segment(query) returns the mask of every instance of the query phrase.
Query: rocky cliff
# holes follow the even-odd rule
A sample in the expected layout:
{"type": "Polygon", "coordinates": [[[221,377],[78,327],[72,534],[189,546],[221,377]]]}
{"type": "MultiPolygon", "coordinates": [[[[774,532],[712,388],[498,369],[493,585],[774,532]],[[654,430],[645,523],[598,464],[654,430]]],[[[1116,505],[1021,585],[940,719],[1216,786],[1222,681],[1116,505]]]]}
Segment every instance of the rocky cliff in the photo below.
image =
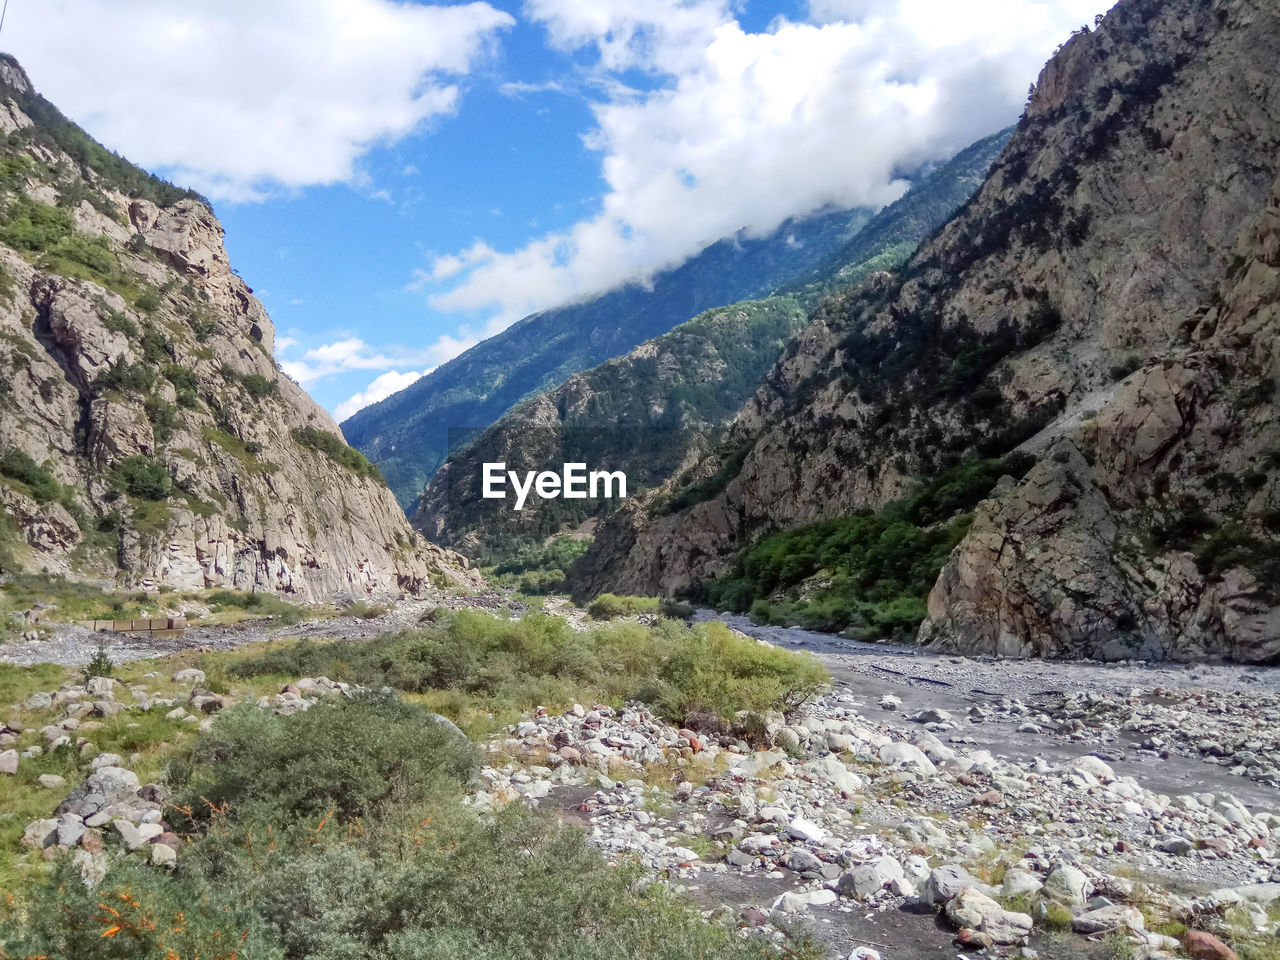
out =
{"type": "Polygon", "coordinates": [[[362,594],[470,584],[476,577],[461,560],[413,533],[373,466],[345,444],[335,423],[273,361],[273,327],[262,306],[228,263],[220,225],[205,201],[153,178],[103,149],[35,93],[16,60],[0,59],[0,347],[0,505],[0,561],[5,567],[122,578],[129,585],[279,590],[310,599],[340,591],[362,594]]]}
{"type": "Polygon", "coordinates": [[[881,274],[858,290],[829,300],[780,361],[734,425],[735,462],[719,461],[723,489],[689,509],[663,515],[653,504],[635,504],[603,529],[588,560],[586,587],[675,592],[723,574],[734,552],[769,531],[882,506],[966,455],[997,456],[1018,448],[1041,458],[1022,481],[998,485],[933,589],[922,639],[954,650],[1059,656],[1274,657],[1277,632],[1277,513],[1280,453],[1273,396],[1277,373],[1273,319],[1274,193],[1280,142],[1280,87],[1270,66],[1280,55],[1280,10],[1266,0],[1122,0],[1095,28],[1075,34],[1045,67],[1017,130],[976,197],[894,277],[881,274]]]}

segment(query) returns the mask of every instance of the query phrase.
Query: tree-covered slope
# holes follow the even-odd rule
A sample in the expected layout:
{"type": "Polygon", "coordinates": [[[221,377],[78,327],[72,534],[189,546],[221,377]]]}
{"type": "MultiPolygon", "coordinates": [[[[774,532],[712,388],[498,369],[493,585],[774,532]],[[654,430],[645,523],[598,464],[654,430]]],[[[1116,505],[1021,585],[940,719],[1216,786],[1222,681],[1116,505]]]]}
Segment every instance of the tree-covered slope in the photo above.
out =
{"type": "Polygon", "coordinates": [[[379,465],[401,504],[410,510],[449,452],[450,430],[483,430],[522,399],[560,384],[571,375],[619,355],[710,308],[769,294],[808,272],[812,266],[846,244],[871,215],[867,210],[836,210],[789,222],[764,238],[734,237],[716,242],[679,267],[657,275],[650,285],[629,284],[584,302],[534,314],[460,355],[404,390],[353,415],[341,425],[350,442],[379,465]]]}

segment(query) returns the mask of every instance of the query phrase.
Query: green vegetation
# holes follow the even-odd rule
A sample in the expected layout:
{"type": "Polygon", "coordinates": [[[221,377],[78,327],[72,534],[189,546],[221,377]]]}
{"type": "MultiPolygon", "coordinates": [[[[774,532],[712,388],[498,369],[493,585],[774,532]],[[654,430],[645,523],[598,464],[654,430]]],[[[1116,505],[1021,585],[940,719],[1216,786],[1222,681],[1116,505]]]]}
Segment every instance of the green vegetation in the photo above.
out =
{"type": "Polygon", "coordinates": [[[563,619],[535,612],[511,622],[473,611],[439,611],[419,629],[383,635],[371,641],[274,645],[261,655],[232,661],[226,670],[233,678],[319,676],[372,686],[386,685],[411,694],[433,694],[435,706],[465,725],[478,722],[483,727],[538,705],[566,708],[576,702],[622,703],[639,699],[673,722],[683,722],[692,715],[710,713],[726,716],[743,709],[755,711],[796,706],[823,687],[827,673],[815,659],[740,638],[718,622],[688,626],[667,619],[650,628],[637,623],[599,625],[577,633],[563,619]]]}
{"type": "MultiPolygon", "coordinates": [[[[12,135],[21,141],[66,153],[84,169],[92,172],[127,196],[148,199],[162,206],[187,198],[202,199],[196,192],[180,189],[144,171],[96,142],[48,101],[33,90],[21,90],[4,84],[4,91],[34,123],[12,135]]],[[[21,69],[12,57],[3,57],[15,69],[21,69]]]]}
{"type": "Polygon", "coordinates": [[[63,501],[67,497],[67,493],[48,468],[36,464],[34,460],[24,452],[16,448],[11,448],[0,456],[0,475],[18,483],[23,491],[28,493],[36,500],[42,503],[63,501]]]}
{"type": "Polygon", "coordinates": [[[609,593],[602,593],[588,605],[587,610],[592,617],[599,620],[607,620],[643,614],[658,614],[660,603],[658,597],[620,596],[609,593]]]}
{"type": "Polygon", "coordinates": [[[123,593],[105,591],[99,586],[53,574],[16,572],[10,574],[0,586],[0,612],[29,610],[37,603],[47,604],[46,618],[61,621],[97,619],[128,619],[139,615],[150,599],[146,594],[138,591],[123,593]]]}
{"type": "Polygon", "coordinates": [[[163,501],[172,494],[174,487],[171,475],[165,463],[145,455],[137,454],[123,459],[112,466],[109,475],[109,481],[114,489],[144,500],[163,501]]]}
{"type": "Polygon", "coordinates": [[[855,640],[911,636],[925,615],[925,599],[947,557],[969,529],[970,511],[1004,473],[1020,477],[1031,465],[1030,457],[1014,456],[999,460],[968,459],[939,475],[914,496],[886,505],[882,510],[813,524],[767,536],[740,554],[731,574],[707,586],[707,599],[715,606],[749,613],[760,622],[800,626],[821,631],[843,631],[855,640]],[[822,583],[806,594],[802,587],[813,577],[822,583]]]}
{"type": "Polygon", "coordinates": [[[380,483],[385,482],[379,469],[357,450],[345,444],[338,435],[310,426],[295,429],[291,432],[296,442],[324,454],[336,463],[358,475],[371,478],[380,483]]]}
{"type": "Polygon", "coordinates": [[[299,607],[284,600],[272,593],[249,593],[226,590],[217,590],[207,596],[207,601],[213,611],[232,609],[244,611],[254,617],[269,617],[286,624],[295,624],[303,619],[304,611],[299,607]]]}
{"type": "Polygon", "coordinates": [[[580,832],[518,807],[484,819],[461,803],[464,786],[477,767],[477,752],[464,738],[420,709],[389,698],[364,697],[317,706],[292,718],[252,707],[229,710],[171,768],[181,794],[171,813],[189,832],[179,871],[157,870],[133,858],[117,861],[93,891],[80,881],[68,856],[28,897],[8,897],[0,907],[0,932],[9,955],[111,960],[128,957],[282,960],[454,960],[463,956],[493,960],[685,960],[694,956],[716,960],[811,960],[822,954],[803,938],[783,950],[762,939],[743,940],[731,927],[708,922],[663,884],[647,883],[638,866],[610,867],[580,832]]]}
{"type": "Polygon", "coordinates": [[[591,541],[564,535],[555,538],[548,543],[522,548],[510,557],[485,571],[490,581],[498,585],[512,588],[525,595],[540,596],[566,591],[567,576],[581,557],[588,551],[591,541]]]}
{"type": "Polygon", "coordinates": [[[230,382],[236,383],[251,397],[258,400],[278,394],[279,388],[277,379],[254,373],[241,373],[228,366],[224,365],[221,369],[222,376],[230,382]]]}

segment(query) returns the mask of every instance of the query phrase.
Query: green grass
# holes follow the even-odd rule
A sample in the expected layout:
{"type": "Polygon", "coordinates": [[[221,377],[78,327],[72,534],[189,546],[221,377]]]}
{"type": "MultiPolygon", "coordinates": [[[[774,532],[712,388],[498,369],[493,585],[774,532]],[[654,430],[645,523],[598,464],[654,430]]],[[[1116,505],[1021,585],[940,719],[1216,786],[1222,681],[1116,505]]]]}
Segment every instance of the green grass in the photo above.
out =
{"type": "Polygon", "coordinates": [[[96,585],[69,579],[59,575],[39,573],[14,573],[0,587],[0,611],[18,611],[30,609],[38,600],[53,607],[44,612],[43,619],[61,622],[94,619],[127,619],[139,616],[144,607],[154,607],[157,600],[139,591],[126,592],[107,591],[96,585]]]}
{"type": "Polygon", "coordinates": [[[794,707],[826,685],[827,673],[816,659],[739,637],[717,622],[689,627],[667,619],[650,628],[636,623],[597,625],[586,631],[573,631],[563,619],[536,612],[514,622],[473,611],[439,612],[420,629],[385,634],[371,641],[281,644],[254,656],[231,660],[225,664],[230,678],[323,676],[373,686],[387,685],[404,692],[425,697],[436,709],[470,729],[484,729],[483,717],[502,722],[538,705],[565,709],[574,703],[643,701],[675,723],[705,712],[728,717],[739,711],[794,707]]]}
{"type": "Polygon", "coordinates": [[[642,614],[657,614],[660,610],[660,599],[655,597],[621,596],[610,593],[603,593],[588,605],[587,612],[594,618],[600,620],[610,620],[621,617],[634,616],[642,614]]]}
{"type": "Polygon", "coordinates": [[[305,611],[298,606],[284,600],[272,593],[251,593],[227,590],[218,590],[207,595],[206,602],[215,613],[228,610],[241,610],[253,617],[269,617],[285,624],[294,624],[303,620],[305,611]]]}

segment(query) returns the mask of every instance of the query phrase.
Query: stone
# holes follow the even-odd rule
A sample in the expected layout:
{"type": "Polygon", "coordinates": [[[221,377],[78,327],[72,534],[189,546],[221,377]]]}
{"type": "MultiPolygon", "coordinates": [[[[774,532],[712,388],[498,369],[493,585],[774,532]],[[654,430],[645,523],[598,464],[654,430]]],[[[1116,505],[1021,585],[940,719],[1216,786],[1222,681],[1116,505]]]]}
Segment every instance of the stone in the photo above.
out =
{"type": "Polygon", "coordinates": [[[1019,944],[1029,936],[1033,925],[1032,918],[1028,915],[1005,910],[998,903],[979,891],[976,887],[967,887],[945,905],[945,912],[949,920],[959,928],[970,928],[987,934],[995,944],[1004,945],[1019,944]]]}
{"type": "Polygon", "coordinates": [[[167,868],[176,868],[178,858],[177,851],[173,847],[166,844],[155,843],[149,847],[149,859],[152,864],[167,868]]]}
{"type": "Polygon", "coordinates": [[[936,767],[918,747],[905,743],[890,743],[880,748],[880,759],[883,764],[890,766],[897,766],[910,767],[916,772],[931,777],[936,774],[936,767]]]}
{"type": "Polygon", "coordinates": [[[37,779],[38,784],[44,789],[51,790],[56,790],[60,789],[66,785],[66,780],[62,776],[55,774],[40,774],[37,779]]]}
{"type": "Polygon", "coordinates": [[[824,863],[813,854],[801,848],[791,850],[784,863],[790,870],[801,873],[807,872],[821,872],[824,863]]]}
{"type": "Polygon", "coordinates": [[[1045,879],[1042,892],[1045,896],[1062,903],[1073,906],[1084,904],[1092,889],[1092,884],[1084,873],[1077,868],[1064,864],[1058,864],[1053,868],[1045,879]]]}
{"type": "Polygon", "coordinates": [[[822,842],[827,838],[828,832],[819,825],[803,817],[796,817],[785,828],[787,835],[794,839],[809,842],[822,842]]]}
{"type": "Polygon", "coordinates": [[[926,902],[934,905],[947,903],[956,897],[965,889],[976,885],[977,881],[972,878],[962,866],[953,864],[939,867],[930,871],[923,890],[923,897],[926,902]]]}
{"type": "Polygon", "coordinates": [[[863,900],[870,897],[894,881],[903,880],[905,876],[902,866],[894,857],[886,855],[870,863],[857,865],[840,877],[836,889],[840,895],[848,898],[863,900]]]}
{"type": "Polygon", "coordinates": [[[827,782],[836,790],[850,796],[862,787],[862,780],[856,775],[837,757],[829,755],[809,761],[804,764],[804,769],[820,780],[827,782]]]}
{"type": "Polygon", "coordinates": [[[14,749],[11,749],[0,752],[0,774],[16,775],[20,759],[18,751],[14,749]]]}
{"type": "Polygon", "coordinates": [[[1205,931],[1197,930],[1191,930],[1186,933],[1182,943],[1183,949],[1187,956],[1196,960],[1239,960],[1236,952],[1217,937],[1205,931]]]}
{"type": "Polygon", "coordinates": [[[204,671],[196,668],[188,668],[177,671],[172,677],[172,681],[177,684],[194,686],[206,684],[206,675],[204,671]]]}
{"type": "Polygon", "coordinates": [[[58,828],[59,824],[58,820],[45,818],[33,821],[25,828],[21,842],[23,846],[36,849],[42,849],[56,843],[58,828]]]}
{"type": "Polygon", "coordinates": [[[86,829],[83,819],[75,814],[63,813],[57,821],[57,846],[72,847],[76,846],[86,829]]]}
{"type": "Polygon", "coordinates": [[[1071,923],[1071,928],[1074,932],[1088,935],[1113,931],[1122,929],[1136,933],[1145,930],[1145,921],[1141,913],[1134,908],[1126,905],[1111,905],[1088,911],[1075,917],[1071,923]]]}
{"type": "Polygon", "coordinates": [[[66,797],[58,808],[57,813],[70,812],[86,818],[110,805],[136,800],[139,783],[136,773],[121,767],[105,766],[92,773],[66,797]]]}
{"type": "Polygon", "coordinates": [[[43,711],[51,708],[53,704],[53,697],[51,693],[39,692],[32,695],[25,700],[23,704],[24,709],[32,711],[43,711]]]}
{"type": "Polygon", "coordinates": [[[1006,871],[1001,888],[1001,894],[1005,897],[1013,897],[1034,895],[1040,892],[1044,884],[1038,877],[1029,871],[1021,868],[1013,867],[1006,871]]]}

